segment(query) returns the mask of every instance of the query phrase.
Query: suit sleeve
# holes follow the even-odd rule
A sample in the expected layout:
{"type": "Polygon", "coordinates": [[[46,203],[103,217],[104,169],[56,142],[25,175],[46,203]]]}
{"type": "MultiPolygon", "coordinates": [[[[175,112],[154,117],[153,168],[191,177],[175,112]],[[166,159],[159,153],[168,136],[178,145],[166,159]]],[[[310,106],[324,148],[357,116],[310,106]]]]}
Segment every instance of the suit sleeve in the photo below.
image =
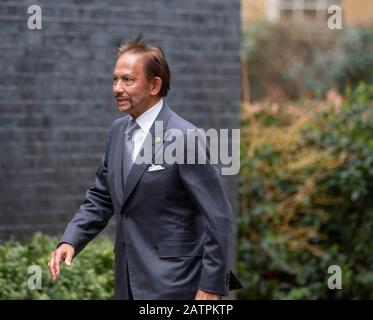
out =
{"type": "MultiPolygon", "coordinates": [[[[210,163],[208,147],[206,150],[206,164],[197,164],[198,153],[204,153],[205,151],[199,147],[195,161],[196,164],[191,164],[185,163],[179,165],[180,176],[186,189],[199,210],[203,215],[206,221],[205,228],[205,239],[202,261],[202,270],[199,285],[199,289],[204,291],[218,294],[223,296],[228,294],[229,288],[230,262],[234,228],[234,218],[232,209],[228,199],[224,191],[219,171],[210,163]]],[[[191,152],[187,148],[185,152],[191,152]]]]}
{"type": "Polygon", "coordinates": [[[109,147],[111,138],[112,127],[110,128],[107,139],[105,151],[95,175],[95,185],[86,191],[86,198],[67,226],[63,235],[60,240],[59,245],[63,243],[68,243],[74,246],[75,250],[75,256],[99,233],[104,229],[113,213],[113,209],[112,200],[109,191],[107,178],[108,172],[107,168],[109,147]]]}

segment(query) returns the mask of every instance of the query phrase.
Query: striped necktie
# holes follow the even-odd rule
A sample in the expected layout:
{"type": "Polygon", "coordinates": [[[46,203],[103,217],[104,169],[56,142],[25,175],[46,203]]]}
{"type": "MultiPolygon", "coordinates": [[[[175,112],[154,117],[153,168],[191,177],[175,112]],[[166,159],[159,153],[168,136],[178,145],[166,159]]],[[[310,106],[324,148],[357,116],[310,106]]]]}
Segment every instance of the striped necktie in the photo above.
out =
{"type": "Polygon", "coordinates": [[[140,127],[134,118],[130,118],[126,129],[124,135],[125,135],[124,140],[124,144],[123,165],[123,180],[124,186],[126,185],[126,181],[129,173],[132,166],[133,160],[132,162],[132,157],[134,149],[133,133],[138,129],[140,129],[140,127]]]}

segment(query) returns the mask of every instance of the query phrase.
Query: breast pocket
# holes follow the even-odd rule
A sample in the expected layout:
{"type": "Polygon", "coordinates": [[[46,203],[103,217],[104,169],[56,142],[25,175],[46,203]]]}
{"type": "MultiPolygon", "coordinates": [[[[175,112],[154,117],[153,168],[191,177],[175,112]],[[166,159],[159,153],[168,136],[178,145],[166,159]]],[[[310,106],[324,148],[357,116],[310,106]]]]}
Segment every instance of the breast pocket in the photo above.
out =
{"type": "Polygon", "coordinates": [[[149,165],[142,176],[142,179],[149,183],[151,183],[155,181],[159,182],[166,181],[171,182],[177,175],[177,169],[176,165],[162,165],[162,169],[152,170],[149,171],[150,166],[149,165]]]}

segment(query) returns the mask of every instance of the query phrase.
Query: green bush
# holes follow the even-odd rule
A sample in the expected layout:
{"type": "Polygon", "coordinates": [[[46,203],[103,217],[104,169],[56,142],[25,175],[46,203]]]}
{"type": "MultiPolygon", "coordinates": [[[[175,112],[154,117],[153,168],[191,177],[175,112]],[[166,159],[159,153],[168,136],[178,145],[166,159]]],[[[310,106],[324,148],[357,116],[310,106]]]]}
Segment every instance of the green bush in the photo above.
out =
{"type": "Polygon", "coordinates": [[[373,28],[348,28],[336,31],[331,31],[325,28],[320,29],[312,28],[308,25],[302,25],[291,23],[275,23],[262,22],[251,26],[242,32],[242,50],[247,60],[251,98],[255,100],[269,97],[276,101],[290,99],[294,100],[304,96],[322,98],[329,89],[336,88],[342,93],[347,86],[356,87],[361,80],[367,83],[373,83],[373,57],[371,53],[373,49],[373,28]]]}
{"type": "Polygon", "coordinates": [[[340,91],[342,91],[347,87],[351,87],[355,88],[360,82],[373,83],[373,27],[368,28],[351,28],[346,30],[340,42],[340,46],[342,53],[339,59],[333,62],[334,69],[333,73],[333,77],[340,91]]]}
{"type": "Polygon", "coordinates": [[[241,128],[242,135],[241,142],[240,202],[241,206],[239,233],[238,271],[246,286],[238,297],[249,299],[373,299],[373,243],[371,239],[373,225],[373,85],[360,84],[355,90],[348,89],[343,106],[336,106],[320,102],[305,102],[301,105],[263,105],[259,111],[244,117],[241,128]],[[342,290],[331,290],[327,287],[328,269],[332,265],[339,265],[342,270],[342,290]]]}
{"type": "Polygon", "coordinates": [[[21,243],[14,240],[7,241],[0,246],[0,299],[112,299],[114,293],[113,258],[113,244],[111,240],[106,237],[102,236],[96,239],[83,250],[73,262],[72,267],[68,268],[62,263],[60,278],[55,284],[50,278],[47,264],[49,260],[50,253],[54,250],[58,240],[56,237],[51,237],[37,232],[33,237],[27,239],[21,243]],[[34,273],[28,273],[28,268],[32,265],[36,265],[41,267],[42,275],[41,289],[29,289],[28,284],[28,280],[34,273]]]}

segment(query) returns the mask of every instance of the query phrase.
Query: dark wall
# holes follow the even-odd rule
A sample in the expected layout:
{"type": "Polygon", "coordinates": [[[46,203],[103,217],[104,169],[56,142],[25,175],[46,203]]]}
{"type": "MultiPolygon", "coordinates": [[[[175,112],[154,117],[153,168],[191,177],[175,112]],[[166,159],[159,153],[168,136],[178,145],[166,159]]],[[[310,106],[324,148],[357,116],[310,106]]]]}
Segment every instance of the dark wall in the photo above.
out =
{"type": "MultiPolygon", "coordinates": [[[[86,189],[93,184],[95,172],[104,148],[106,133],[112,121],[122,116],[117,110],[111,91],[112,71],[115,60],[115,49],[118,44],[142,33],[145,40],[164,48],[172,73],[171,93],[165,100],[175,111],[198,126],[205,128],[238,128],[240,73],[239,58],[240,0],[141,0],[131,1],[109,0],[81,1],[68,0],[60,1],[11,1],[1,0],[0,5],[0,225],[0,240],[14,234],[21,237],[39,230],[50,233],[61,233],[69,220],[84,199],[86,189]],[[27,6],[38,3],[42,9],[42,30],[28,30],[27,25],[27,6]]],[[[224,184],[236,211],[237,205],[237,176],[224,177],[224,184]]]]}

